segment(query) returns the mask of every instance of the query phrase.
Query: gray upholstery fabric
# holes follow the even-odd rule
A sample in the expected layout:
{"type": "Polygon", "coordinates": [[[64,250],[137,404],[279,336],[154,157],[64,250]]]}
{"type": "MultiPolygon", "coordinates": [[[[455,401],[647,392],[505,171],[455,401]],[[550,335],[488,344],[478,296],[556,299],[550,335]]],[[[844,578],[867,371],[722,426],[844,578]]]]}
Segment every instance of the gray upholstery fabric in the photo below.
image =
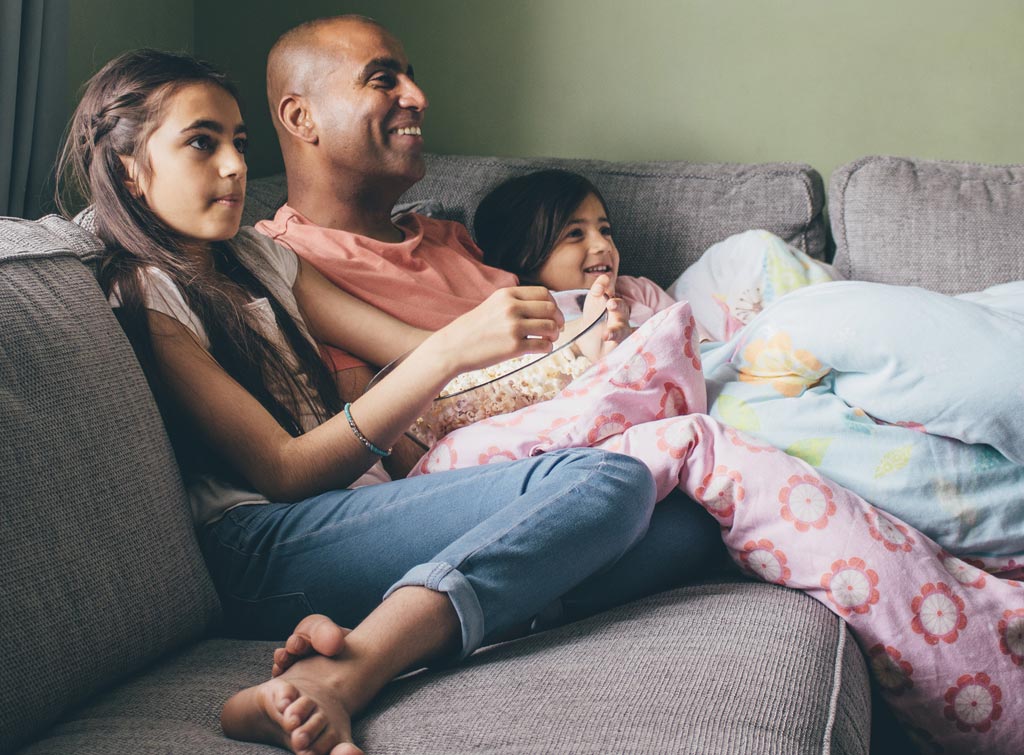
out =
{"type": "Polygon", "coordinates": [[[977,290],[1002,282],[1024,279],[1024,166],[994,166],[893,157],[865,157],[835,171],[830,180],[829,209],[836,250],[834,263],[847,278],[917,286],[951,294],[977,290]]]}
{"type": "MultiPolygon", "coordinates": [[[[443,216],[470,225],[478,201],[495,185],[512,176],[546,168],[562,168],[584,174],[598,186],[609,205],[617,242],[623,257],[622,273],[646,276],[663,286],[668,285],[711,244],[732,234],[755,228],[770,230],[812,256],[823,260],[825,253],[824,190],[821,176],[809,166],[796,164],[700,164],[680,162],[621,163],[547,158],[510,158],[427,155],[427,176],[404,195],[401,201],[437,200],[444,209],[443,216]]],[[[271,215],[286,197],[283,175],[250,181],[244,222],[249,223],[271,215]]]]}
{"type": "MultiPolygon", "coordinates": [[[[356,740],[372,755],[424,753],[677,753],[866,753],[870,711],[865,663],[839,618],[803,594],[764,584],[724,582],[688,587],[631,604],[568,627],[480,651],[458,669],[414,675],[391,685],[355,727],[356,740]]],[[[76,752],[82,755],[125,753],[271,753],[279,750],[230,742],[220,737],[216,722],[220,704],[235,690],[267,678],[272,644],[217,640],[202,643],[72,715],[21,755],[76,752]]]]}
{"type": "Polygon", "coordinates": [[[5,658],[0,667],[0,751],[7,752],[75,704],[204,631],[220,609],[196,543],[180,478],[157,410],[135,357],[93,278],[78,258],[95,252],[99,242],[72,224],[51,216],[40,223],[0,219],[0,467],[3,482],[0,585],[0,642],[5,658]]]}

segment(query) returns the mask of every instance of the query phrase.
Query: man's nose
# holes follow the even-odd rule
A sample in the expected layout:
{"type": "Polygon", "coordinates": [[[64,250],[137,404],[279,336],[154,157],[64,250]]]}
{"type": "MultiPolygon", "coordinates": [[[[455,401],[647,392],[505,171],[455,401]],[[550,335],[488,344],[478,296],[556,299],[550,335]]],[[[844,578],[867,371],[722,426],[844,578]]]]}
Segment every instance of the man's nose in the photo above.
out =
{"type": "Polygon", "coordinates": [[[429,102],[423,90],[418,86],[414,80],[408,77],[402,77],[402,89],[400,93],[399,105],[404,108],[419,111],[425,111],[429,106],[429,102]]]}

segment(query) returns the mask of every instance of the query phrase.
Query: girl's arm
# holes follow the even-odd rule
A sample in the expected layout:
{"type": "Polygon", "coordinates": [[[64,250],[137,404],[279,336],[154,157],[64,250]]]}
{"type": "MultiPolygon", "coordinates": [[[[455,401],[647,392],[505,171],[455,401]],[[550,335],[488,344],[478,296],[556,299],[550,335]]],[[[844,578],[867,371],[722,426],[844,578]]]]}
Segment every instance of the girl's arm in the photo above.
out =
{"type": "MultiPolygon", "coordinates": [[[[298,437],[291,437],[249,392],[230,377],[182,324],[160,313],[148,312],[157,364],[177,403],[189,414],[208,442],[223,454],[248,481],[271,501],[293,501],[349,485],[378,459],[354,436],[343,413],[298,437]]],[[[562,326],[562,317],[545,288],[523,287],[499,290],[478,307],[427,338],[380,383],[352,404],[351,413],[361,432],[379,447],[389,448],[424,410],[453,375],[526,353],[548,353],[562,326]]]]}
{"type": "Polygon", "coordinates": [[[300,258],[298,272],[292,290],[310,332],[317,342],[333,345],[373,365],[382,366],[419,345],[431,333],[409,325],[338,288],[304,260],[300,258]]]}

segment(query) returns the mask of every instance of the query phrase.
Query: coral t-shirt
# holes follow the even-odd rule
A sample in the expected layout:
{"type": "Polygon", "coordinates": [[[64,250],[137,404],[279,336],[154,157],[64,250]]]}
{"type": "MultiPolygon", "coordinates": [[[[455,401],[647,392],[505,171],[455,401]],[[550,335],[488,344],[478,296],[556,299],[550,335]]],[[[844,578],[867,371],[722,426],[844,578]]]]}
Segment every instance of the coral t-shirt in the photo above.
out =
{"type": "MultiPolygon", "coordinates": [[[[388,243],[344,231],[317,226],[287,204],[280,208],[273,219],[256,224],[257,230],[295,252],[340,288],[411,325],[428,330],[437,330],[476,306],[497,289],[518,285],[516,275],[482,264],[482,254],[462,224],[409,213],[394,222],[405,234],[405,239],[397,243],[388,243]]],[[[343,351],[326,347],[337,371],[365,364],[343,351]]]]}

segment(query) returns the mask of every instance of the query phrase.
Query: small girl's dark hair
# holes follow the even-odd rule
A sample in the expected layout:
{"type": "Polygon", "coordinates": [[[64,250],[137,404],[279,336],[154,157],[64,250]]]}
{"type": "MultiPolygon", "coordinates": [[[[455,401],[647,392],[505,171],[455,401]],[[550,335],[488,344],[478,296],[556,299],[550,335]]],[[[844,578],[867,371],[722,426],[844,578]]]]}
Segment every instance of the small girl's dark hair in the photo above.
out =
{"type": "Polygon", "coordinates": [[[337,389],[315,346],[306,339],[295,321],[255,274],[242,265],[231,240],[213,244],[213,262],[218,275],[211,275],[187,250],[187,240],[171,228],[128,189],[123,158],[133,158],[141,177],[152,173],[146,145],[171,97],[189,84],[208,83],[220,87],[238,101],[237,90],[224,74],[209,64],[188,55],[141,48],[116,56],[90,79],[70,123],[57,168],[57,203],[66,216],[71,215],[68,198],[92,202],[94,231],[107,247],[97,265],[97,278],[106,296],[116,292],[121,304],[115,311],[136,353],[155,394],[180,462],[189,471],[231,472],[219,454],[200,440],[201,434],[183,418],[157,368],[145,303],[143,269],[154,268],[169,275],[209,336],[211,354],[232,377],[249,390],[292,436],[301,434],[304,406],[321,421],[341,410],[337,389]],[[238,289],[252,299],[267,298],[288,346],[283,349],[264,335],[247,309],[238,305],[238,289]],[[297,371],[288,350],[299,360],[297,371]]]}
{"type": "Polygon", "coordinates": [[[480,202],[474,217],[474,232],[487,264],[516,274],[522,283],[535,283],[537,275],[575,211],[589,194],[595,195],[608,212],[606,202],[597,187],[586,178],[573,172],[557,169],[548,169],[509,179],[496,187],[480,202]]]}

